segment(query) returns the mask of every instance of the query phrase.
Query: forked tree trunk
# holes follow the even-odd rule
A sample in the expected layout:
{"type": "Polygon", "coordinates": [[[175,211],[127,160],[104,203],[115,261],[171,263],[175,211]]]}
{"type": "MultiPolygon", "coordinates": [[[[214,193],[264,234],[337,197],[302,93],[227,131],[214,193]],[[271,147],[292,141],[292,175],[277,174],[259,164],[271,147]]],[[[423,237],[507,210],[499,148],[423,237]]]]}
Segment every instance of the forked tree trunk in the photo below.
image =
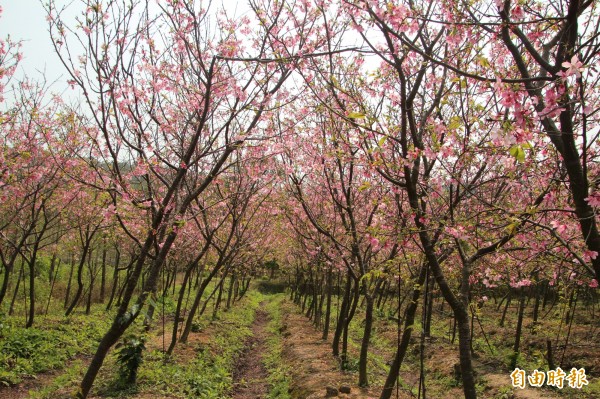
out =
{"type": "Polygon", "coordinates": [[[402,363],[407,351],[413,329],[414,329],[414,321],[422,286],[426,278],[428,265],[424,262],[421,266],[419,276],[412,295],[412,300],[405,309],[404,318],[405,322],[401,340],[399,341],[397,350],[394,359],[392,363],[381,394],[379,399],[390,399],[393,393],[393,389],[396,384],[402,363]]]}
{"type": "Polygon", "coordinates": [[[182,333],[179,341],[183,343],[187,342],[188,337],[192,327],[193,321],[199,306],[203,294],[205,290],[208,285],[219,271],[222,266],[222,260],[219,260],[209,275],[205,279],[200,282],[193,302],[191,307],[182,333]]]}
{"type": "Polygon", "coordinates": [[[86,227],[86,238],[82,252],[81,258],[78,265],[77,272],[77,290],[72,300],[71,305],[67,309],[64,316],[69,316],[77,305],[81,297],[83,290],[83,268],[87,257],[91,257],[91,252],[90,247],[92,239],[94,232],[90,235],[89,227],[86,227]]]}
{"type": "Polygon", "coordinates": [[[169,346],[167,350],[167,354],[171,355],[176,345],[179,326],[182,321],[181,316],[182,305],[186,290],[186,286],[188,286],[188,290],[191,290],[191,282],[190,278],[191,274],[195,267],[197,267],[197,263],[192,263],[186,270],[183,279],[179,292],[178,297],[174,318],[171,341],[169,346]]]}
{"type": "Polygon", "coordinates": [[[344,322],[347,316],[350,298],[351,277],[348,272],[346,278],[346,282],[345,286],[343,299],[340,307],[333,339],[332,345],[333,355],[338,357],[340,353],[340,342],[341,338],[344,328],[344,322]]]}
{"type": "Polygon", "coordinates": [[[348,365],[348,350],[349,330],[350,324],[352,320],[359,302],[360,288],[359,281],[355,279],[353,286],[354,287],[353,294],[350,304],[350,309],[346,316],[344,320],[343,326],[342,343],[342,351],[340,356],[342,368],[346,369],[348,365]]]}

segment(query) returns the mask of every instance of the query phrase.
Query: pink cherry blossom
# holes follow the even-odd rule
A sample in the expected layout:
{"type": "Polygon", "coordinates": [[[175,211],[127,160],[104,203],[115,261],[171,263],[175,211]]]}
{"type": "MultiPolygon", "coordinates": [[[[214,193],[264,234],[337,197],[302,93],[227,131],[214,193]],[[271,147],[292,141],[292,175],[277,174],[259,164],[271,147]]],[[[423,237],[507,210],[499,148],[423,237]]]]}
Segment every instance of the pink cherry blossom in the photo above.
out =
{"type": "Polygon", "coordinates": [[[570,61],[566,61],[562,63],[562,66],[568,69],[564,72],[564,76],[567,77],[573,75],[574,75],[578,78],[582,77],[581,76],[581,72],[583,71],[583,64],[579,59],[577,54],[574,54],[570,61]]]}

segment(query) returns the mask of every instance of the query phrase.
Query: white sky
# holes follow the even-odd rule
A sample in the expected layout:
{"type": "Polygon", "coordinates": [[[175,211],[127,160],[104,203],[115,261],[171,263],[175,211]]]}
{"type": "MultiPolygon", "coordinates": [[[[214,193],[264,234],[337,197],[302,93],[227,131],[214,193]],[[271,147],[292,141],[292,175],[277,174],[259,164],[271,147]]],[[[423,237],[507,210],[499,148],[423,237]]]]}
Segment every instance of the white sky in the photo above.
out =
{"type": "MultiPolygon", "coordinates": [[[[52,93],[58,94],[65,100],[75,102],[80,100],[78,91],[70,88],[67,83],[69,77],[54,51],[51,44],[46,16],[42,2],[46,3],[49,0],[0,0],[0,5],[3,10],[0,16],[0,37],[5,38],[9,35],[13,41],[21,41],[22,45],[21,51],[23,58],[20,63],[13,83],[21,80],[26,76],[35,81],[45,81],[47,89],[52,93]]],[[[236,15],[241,16],[250,11],[246,0],[198,0],[205,4],[210,3],[213,10],[225,7],[230,16],[236,15]]],[[[68,20],[78,15],[83,7],[83,0],[55,0],[58,10],[67,5],[67,13],[62,15],[68,20]]],[[[379,61],[376,57],[367,57],[367,64],[370,69],[375,67],[379,61]]],[[[356,35],[349,32],[351,41],[358,41],[356,35]]],[[[6,100],[11,103],[10,95],[6,100]]]]}
{"type": "MultiPolygon", "coordinates": [[[[48,25],[43,5],[48,0],[0,0],[0,6],[3,10],[0,16],[0,38],[6,38],[9,34],[13,41],[22,41],[21,51],[23,58],[19,64],[19,68],[15,78],[20,79],[26,76],[35,80],[40,80],[45,77],[47,84],[51,84],[50,91],[63,92],[67,86],[66,82],[68,78],[61,63],[53,50],[48,30],[48,25]]],[[[248,8],[246,0],[212,0],[213,6],[217,6],[222,2],[231,13],[240,15],[248,8]]],[[[64,5],[71,5],[67,9],[73,12],[74,17],[82,7],[80,0],[55,0],[58,8],[64,5]]]]}
{"type": "Polygon", "coordinates": [[[34,79],[40,79],[44,73],[48,83],[55,81],[63,74],[62,67],[52,49],[43,7],[39,0],[0,0],[3,11],[0,17],[0,37],[6,38],[10,34],[12,41],[22,41],[22,59],[17,77],[28,76],[34,79]]]}

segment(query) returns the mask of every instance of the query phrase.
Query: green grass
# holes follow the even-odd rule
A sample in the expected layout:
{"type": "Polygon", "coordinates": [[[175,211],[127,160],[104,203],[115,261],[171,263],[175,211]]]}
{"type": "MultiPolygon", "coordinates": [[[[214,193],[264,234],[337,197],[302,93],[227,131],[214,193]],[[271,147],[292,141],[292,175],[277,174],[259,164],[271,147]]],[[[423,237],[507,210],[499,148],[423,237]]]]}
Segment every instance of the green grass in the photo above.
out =
{"type": "Polygon", "coordinates": [[[128,387],[119,386],[114,383],[118,381],[118,376],[113,374],[112,378],[106,378],[98,389],[99,394],[106,397],[127,397],[136,392],[150,392],[171,397],[184,398],[219,399],[225,398],[232,387],[232,369],[239,353],[243,348],[244,342],[251,334],[250,327],[254,319],[256,309],[261,300],[262,295],[256,292],[251,292],[239,303],[226,312],[220,312],[216,319],[212,320],[212,312],[207,312],[198,322],[199,330],[212,334],[207,345],[195,346],[196,356],[188,363],[179,363],[176,356],[172,359],[166,359],[161,350],[152,350],[144,353],[144,358],[138,372],[137,385],[133,391],[128,387]]]}
{"type": "Polygon", "coordinates": [[[265,297],[268,301],[266,309],[270,316],[270,321],[267,327],[268,336],[266,340],[266,346],[269,350],[264,354],[263,361],[268,373],[268,382],[270,387],[268,399],[290,399],[291,397],[288,392],[291,381],[289,368],[283,363],[282,359],[283,343],[281,335],[282,322],[281,315],[281,303],[285,298],[285,294],[266,295],[265,297]]]}
{"type": "Polygon", "coordinates": [[[17,384],[27,377],[31,377],[49,370],[63,368],[68,361],[78,355],[88,355],[94,350],[104,332],[108,327],[110,318],[103,311],[97,311],[90,315],[74,315],[68,318],[53,316],[39,316],[36,325],[30,328],[23,328],[20,321],[13,317],[6,317],[0,323],[0,384],[9,385],[17,384]]]}

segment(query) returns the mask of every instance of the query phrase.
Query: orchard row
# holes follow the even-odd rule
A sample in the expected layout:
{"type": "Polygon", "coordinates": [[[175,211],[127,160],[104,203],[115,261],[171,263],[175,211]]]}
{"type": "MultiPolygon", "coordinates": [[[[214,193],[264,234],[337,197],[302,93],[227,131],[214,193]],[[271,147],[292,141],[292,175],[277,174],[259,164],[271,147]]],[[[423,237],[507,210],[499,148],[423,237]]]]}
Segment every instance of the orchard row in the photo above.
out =
{"type": "Polygon", "coordinates": [[[0,179],[0,257],[3,265],[0,306],[12,313],[21,288],[27,295],[23,308],[28,328],[59,294],[67,317],[82,303],[89,309],[96,293],[117,309],[81,383],[79,397],[86,398],[109,351],[141,314],[151,324],[155,301],[171,290],[178,300],[169,352],[189,335],[208,285],[216,284],[212,295],[228,294],[227,303],[243,294],[259,268],[283,269],[295,300],[304,305],[328,337],[332,295],[341,297],[332,349],[346,362],[348,327],[360,302],[364,308],[364,328],[359,361],[359,385],[369,385],[367,365],[375,309],[390,298],[401,297],[393,314],[403,332],[381,397],[389,399],[410,340],[419,303],[430,307],[435,298],[442,298],[452,311],[458,342],[460,375],[466,399],[477,397],[472,358],[473,314],[489,298],[520,299],[514,354],[518,355],[525,298],[535,299],[535,323],[540,302],[562,296],[594,308],[600,271],[600,239],[595,212],[600,205],[598,98],[599,17],[596,2],[572,0],[545,2],[484,1],[467,3],[440,1],[251,1],[238,15],[193,1],[171,0],[155,5],[141,0],[82,1],[62,10],[53,0],[46,7],[50,38],[77,100],[53,94],[41,83],[13,77],[21,56],[17,43],[4,40],[0,49],[1,128],[0,179]],[[62,264],[68,266],[68,284],[57,278],[62,264]],[[66,17],[75,7],[79,15],[74,21],[66,17]],[[192,283],[195,291],[187,309],[192,283]]]}

